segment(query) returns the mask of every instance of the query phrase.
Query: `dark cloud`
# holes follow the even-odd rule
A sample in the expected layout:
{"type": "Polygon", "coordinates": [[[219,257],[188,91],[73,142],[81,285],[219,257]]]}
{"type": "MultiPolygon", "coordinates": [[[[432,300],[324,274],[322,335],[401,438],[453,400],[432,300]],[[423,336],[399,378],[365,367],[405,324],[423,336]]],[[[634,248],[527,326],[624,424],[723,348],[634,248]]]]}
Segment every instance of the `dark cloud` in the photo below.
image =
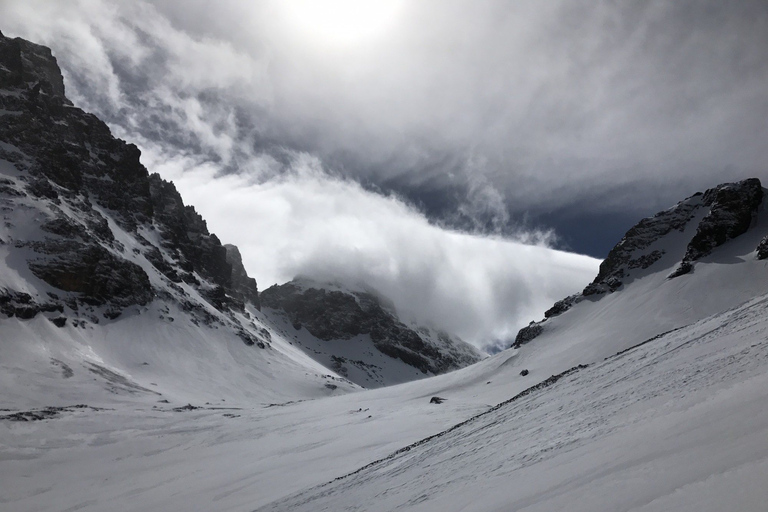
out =
{"type": "MultiPolygon", "coordinates": [[[[509,243],[550,244],[601,257],[638,218],[664,208],[690,194],[720,182],[754,176],[768,179],[768,3],[763,1],[669,0],[404,1],[397,20],[380,37],[345,45],[330,44],[292,25],[283,0],[248,2],[228,0],[143,1],[112,3],[101,0],[62,2],[8,0],[0,4],[4,32],[51,45],[63,68],[72,100],[108,121],[118,135],[136,141],[156,166],[184,183],[184,171],[204,171],[226,183],[247,183],[256,197],[280,183],[294,183],[293,192],[349,193],[348,187],[310,186],[296,179],[296,162],[312,155],[328,183],[354,184],[359,216],[366,217],[365,201],[392,198],[409,211],[396,226],[411,226],[414,206],[432,222],[427,245],[423,252],[435,257],[458,248],[452,228],[507,237],[509,243]]],[[[319,241],[309,253],[291,245],[297,256],[278,269],[275,256],[254,259],[271,281],[313,266],[332,274],[351,259],[355,245],[349,236],[335,246],[350,258],[333,259],[319,241]]],[[[537,265],[532,259],[512,258],[526,262],[503,287],[465,310],[479,309],[495,301],[525,303],[509,314],[516,326],[532,309],[531,302],[508,292],[515,285],[528,294],[541,285],[522,276],[537,265]]],[[[589,276],[586,263],[536,297],[536,307],[589,276]]],[[[474,337],[488,339],[511,328],[498,312],[485,335],[479,327],[487,319],[480,313],[467,317],[474,337]]],[[[388,239],[398,248],[386,260],[425,269],[429,260],[415,258],[392,228],[388,239]]],[[[392,291],[410,274],[384,273],[373,279],[392,291]]],[[[481,265],[483,241],[463,252],[466,266],[481,265]]],[[[322,213],[356,222],[329,205],[301,211],[314,218],[322,213]]],[[[215,223],[225,215],[202,194],[200,208],[215,223]]],[[[470,281],[481,288],[500,276],[505,267],[495,262],[484,278],[470,281]]],[[[453,262],[425,275],[435,283],[462,265],[453,262]]],[[[454,303],[446,289],[434,311],[454,303]]],[[[281,213],[286,229],[296,223],[288,210],[281,213]]],[[[366,251],[361,260],[385,264],[366,251]]],[[[508,257],[525,251],[503,245],[508,257]]]]}
{"type": "Polygon", "coordinates": [[[131,116],[141,134],[220,160],[226,169],[237,169],[251,154],[288,148],[318,155],[330,169],[356,180],[399,193],[445,221],[499,230],[501,221],[541,225],[577,204],[592,217],[597,213],[638,215],[653,212],[646,205],[657,201],[664,205],[716,182],[752,175],[766,177],[768,50],[768,4],[761,1],[728,2],[692,0],[615,2],[611,1],[438,1],[406,2],[391,30],[374,42],[329,48],[296,29],[285,16],[284,2],[176,2],[159,0],[145,4],[105,8],[94,1],[79,4],[103,13],[122,38],[91,25],[120,84],[123,100],[110,108],[98,100],[102,94],[86,74],[77,86],[78,92],[116,124],[131,116]],[[487,194],[493,188],[502,200],[491,214],[471,204],[479,185],[487,194]],[[175,124],[190,123],[192,104],[211,128],[181,135],[175,124]],[[132,110],[146,111],[155,110],[154,116],[138,121],[132,110]],[[630,197],[618,197],[611,192],[619,187],[633,190],[630,197]],[[170,93],[158,101],[156,90],[162,84],[170,93]],[[231,141],[223,145],[216,132],[226,132],[231,141]],[[169,77],[181,82],[168,87],[169,77]],[[473,210],[479,217],[469,222],[473,210]]]}

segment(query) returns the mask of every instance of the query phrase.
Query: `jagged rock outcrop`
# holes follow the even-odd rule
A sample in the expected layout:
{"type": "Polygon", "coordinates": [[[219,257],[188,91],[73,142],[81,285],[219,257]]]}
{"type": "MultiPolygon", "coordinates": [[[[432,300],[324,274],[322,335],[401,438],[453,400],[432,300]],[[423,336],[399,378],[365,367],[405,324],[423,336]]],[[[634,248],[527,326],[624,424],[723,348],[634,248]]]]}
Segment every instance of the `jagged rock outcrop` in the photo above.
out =
{"type": "MultiPolygon", "coordinates": [[[[140,151],[136,146],[114,137],[105,123],[76,107],[66,98],[62,75],[55,59],[49,49],[18,38],[7,38],[0,34],[0,143],[0,159],[13,163],[19,175],[0,178],[0,200],[6,213],[5,228],[14,248],[31,252],[31,257],[25,257],[34,276],[62,293],[53,303],[76,310],[79,306],[105,306],[104,316],[115,317],[127,306],[148,304],[156,295],[143,262],[149,262],[171,285],[186,284],[195,288],[210,304],[221,310],[242,310],[245,302],[259,303],[256,282],[246,274],[236,249],[231,255],[214,234],[209,233],[206,223],[193,207],[184,204],[174,185],[147,171],[140,161],[140,151]],[[117,241],[113,229],[122,230],[141,245],[130,250],[117,241]],[[24,209],[37,212],[29,219],[19,213],[24,209]],[[25,224],[24,230],[14,226],[14,222],[25,224]],[[116,224],[111,228],[108,218],[116,224]]],[[[180,300],[184,300],[185,291],[177,287],[180,300]]]]}
{"type": "Polygon", "coordinates": [[[521,329],[516,336],[515,340],[512,346],[513,348],[517,348],[539,336],[543,330],[541,323],[531,322],[529,325],[521,329]]]}
{"type": "MultiPolygon", "coordinates": [[[[609,291],[614,291],[622,285],[630,270],[647,268],[663,257],[663,250],[645,251],[650,246],[674,230],[683,231],[688,224],[695,216],[702,203],[702,193],[697,193],[671,208],[658,213],[652,217],[643,219],[630,229],[613,249],[609,253],[600,266],[598,274],[593,281],[582,292],[585,296],[605,293],[609,291]]],[[[560,313],[568,309],[560,307],[560,313]]]]}
{"type": "Polygon", "coordinates": [[[6,38],[0,31],[0,59],[6,71],[0,76],[0,88],[18,87],[28,83],[40,84],[38,93],[59,98],[66,104],[72,105],[65,97],[63,78],[56,61],[50,49],[19,38],[6,38]]]}
{"type": "Polygon", "coordinates": [[[237,296],[242,300],[251,302],[258,310],[260,308],[259,294],[256,279],[249,277],[242,262],[242,257],[237,247],[230,244],[225,244],[226,254],[226,261],[230,264],[232,269],[230,278],[231,284],[230,289],[230,293],[237,296]]]}
{"type": "Polygon", "coordinates": [[[700,222],[696,233],[688,245],[685,255],[681,264],[671,277],[675,277],[690,272],[693,268],[693,262],[711,253],[713,249],[746,232],[749,228],[763,199],[763,190],[760,182],[756,177],[736,183],[724,184],[709,190],[705,193],[702,202],[711,209],[700,222]]]}
{"type": "MultiPolygon", "coordinates": [[[[665,256],[666,250],[662,241],[673,232],[683,232],[691,226],[691,222],[698,218],[695,233],[687,244],[685,252],[677,265],[668,277],[675,278],[693,271],[695,262],[708,255],[717,247],[745,233],[751,226],[764,197],[764,191],[758,178],[751,178],[739,182],[721,184],[703,193],[699,192],[670,208],[648,218],[643,219],[630,229],[601,264],[597,276],[582,292],[562,299],[545,312],[545,319],[540,322],[533,322],[519,331],[513,346],[518,347],[530,341],[543,332],[546,320],[566,312],[574,305],[591,296],[597,299],[603,294],[615,292],[631,281],[638,272],[651,267],[665,256]]],[[[768,258],[768,237],[765,237],[757,248],[757,259],[768,258]]]]}
{"type": "Polygon", "coordinates": [[[756,250],[756,255],[757,259],[762,260],[768,258],[768,235],[762,239],[759,244],[756,250]]]}
{"type": "Polygon", "coordinates": [[[444,333],[439,335],[438,344],[401,322],[397,317],[390,303],[372,292],[327,289],[321,284],[299,279],[285,284],[272,286],[260,293],[262,307],[283,311],[296,329],[305,328],[315,337],[325,341],[342,339],[347,340],[359,335],[369,335],[375,347],[384,354],[400,360],[424,373],[438,374],[472,364],[481,358],[479,353],[464,342],[452,339],[444,333]]]}

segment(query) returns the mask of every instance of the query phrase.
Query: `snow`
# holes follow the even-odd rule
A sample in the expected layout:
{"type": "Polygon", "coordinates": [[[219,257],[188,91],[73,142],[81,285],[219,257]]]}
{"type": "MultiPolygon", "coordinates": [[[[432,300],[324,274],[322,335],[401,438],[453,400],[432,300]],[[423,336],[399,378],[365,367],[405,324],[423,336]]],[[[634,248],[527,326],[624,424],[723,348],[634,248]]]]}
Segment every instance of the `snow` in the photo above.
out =
{"type": "Polygon", "coordinates": [[[0,422],[2,498],[11,510],[42,510],[80,507],[84,510],[122,510],[129,506],[147,510],[425,510],[723,510],[764,510],[768,423],[768,339],[768,296],[762,296],[735,309],[690,325],[625,353],[594,364],[438,437],[349,477],[317,487],[489,409],[498,395],[507,399],[545,376],[519,377],[521,351],[509,351],[452,374],[381,389],[276,406],[236,398],[216,405],[243,409],[172,412],[172,404],[157,407],[156,398],[124,397],[105,411],[80,411],[37,423],[0,422]],[[429,396],[438,393],[448,399],[443,405],[429,405],[429,396]],[[717,489],[718,499],[707,499],[717,489]]]}
{"type": "Polygon", "coordinates": [[[483,511],[506,510],[544,511],[559,510],[766,510],[765,470],[768,463],[768,411],[764,406],[768,397],[768,341],[765,336],[768,298],[764,297],[741,308],[707,320],[565,377],[550,387],[524,397],[447,433],[348,477],[303,492],[258,510],[468,510],[483,511]],[[710,500],[700,494],[702,486],[717,486],[719,499],[710,500]]]}
{"type": "MultiPolygon", "coordinates": [[[[230,317],[208,308],[218,320],[210,325],[197,323],[171,300],[131,307],[117,320],[73,321],[58,329],[41,313],[31,320],[2,319],[0,328],[0,416],[52,406],[89,405],[54,412],[51,418],[27,423],[0,419],[0,510],[20,510],[210,510],[225,511],[342,510],[501,511],[601,510],[764,511],[767,502],[768,450],[768,262],[755,260],[754,250],[768,227],[768,215],[763,207],[754,228],[696,263],[694,272],[671,280],[666,277],[680,260],[691,232],[673,233],[647,250],[664,249],[665,256],[650,268],[635,273],[618,292],[585,299],[561,315],[545,321],[542,334],[518,350],[508,350],[455,373],[364,391],[309,356],[308,351],[326,351],[315,339],[274,314],[250,309],[230,317]],[[267,349],[245,345],[230,328],[235,323],[269,329],[273,341],[267,349]],[[580,364],[588,365],[543,388],[519,396],[524,390],[580,364]],[[440,405],[429,404],[432,395],[447,399],[440,405]],[[177,409],[189,403],[197,409],[177,409]]],[[[47,216],[57,214],[40,201],[28,197],[4,199],[2,239],[41,237],[29,212],[47,216]]],[[[28,272],[22,253],[0,243],[0,286],[42,297],[51,289],[28,272]]],[[[128,258],[143,267],[155,286],[177,294],[142,255],[133,253],[141,244],[101,210],[128,258]]],[[[346,352],[351,359],[372,348],[361,338],[346,352]]],[[[407,371],[392,360],[381,364],[394,374],[407,371]]],[[[190,299],[204,304],[193,287],[181,286],[190,299]]],[[[4,175],[17,176],[14,166],[0,161],[4,175]]],[[[150,241],[157,242],[157,232],[142,231],[150,241]]],[[[76,221],[78,213],[64,206],[64,212],[76,221]]]]}

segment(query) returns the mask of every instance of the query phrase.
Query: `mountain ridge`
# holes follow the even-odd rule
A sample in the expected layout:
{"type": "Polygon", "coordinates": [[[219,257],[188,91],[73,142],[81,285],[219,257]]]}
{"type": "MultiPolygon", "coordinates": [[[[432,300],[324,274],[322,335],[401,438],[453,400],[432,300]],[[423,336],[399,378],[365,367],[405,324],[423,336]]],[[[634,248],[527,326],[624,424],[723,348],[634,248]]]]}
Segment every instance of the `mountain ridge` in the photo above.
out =
{"type": "MultiPolygon", "coordinates": [[[[705,191],[696,193],[673,206],[650,217],[642,219],[628,231],[609,253],[602,263],[595,279],[580,292],[560,300],[544,313],[544,320],[533,322],[519,331],[512,346],[518,347],[532,340],[543,332],[544,322],[567,311],[573,306],[589,297],[599,300],[603,295],[618,292],[637,278],[650,271],[671,250],[663,244],[671,233],[683,233],[692,223],[696,225],[695,233],[687,240],[683,254],[677,254],[677,263],[669,273],[668,278],[675,279],[694,271],[696,262],[709,255],[717,248],[747,232],[754,224],[759,210],[762,206],[766,190],[758,178],[748,178],[739,182],[721,184],[705,191]]],[[[765,259],[768,255],[763,248],[768,247],[768,234],[755,247],[755,259],[765,259]]]]}
{"type": "MultiPolygon", "coordinates": [[[[466,345],[463,351],[434,350],[435,343],[422,343],[422,335],[400,323],[394,316],[386,316],[388,328],[359,341],[362,345],[349,352],[342,347],[320,348],[315,339],[302,335],[304,354],[292,346],[297,336],[270,309],[270,315],[262,314],[260,294],[255,278],[249,277],[237,246],[222,243],[193,206],[185,204],[175,185],[143,167],[139,147],[114,137],[106,123],[74,106],[65,96],[64,82],[55,57],[48,48],[17,38],[0,37],[0,182],[0,199],[4,223],[0,228],[0,254],[10,267],[0,278],[0,314],[26,322],[41,317],[70,337],[72,328],[101,332],[113,328],[112,323],[144,315],[149,325],[157,321],[188,325],[201,344],[195,358],[205,353],[205,338],[238,340],[246,351],[267,350],[268,356],[249,353],[245,360],[256,359],[252,367],[243,369],[248,376],[245,382],[260,381],[266,396],[292,396],[277,382],[268,382],[269,366],[278,362],[291,367],[297,382],[309,376],[299,387],[312,389],[307,396],[360,389],[344,376],[348,374],[364,385],[387,385],[455,369],[480,359],[478,353],[466,345]],[[409,339],[410,347],[388,342],[387,336],[409,339]],[[264,373],[256,379],[252,372],[264,373]]],[[[61,358],[69,367],[90,366],[73,355],[84,342],[77,335],[69,339],[73,353],[61,358]]],[[[110,372],[125,376],[129,371],[116,360],[110,372]]],[[[454,341],[446,334],[437,345],[450,348],[454,341]]],[[[219,364],[211,353],[204,366],[219,364]]],[[[385,304],[371,295],[370,303],[385,304]]],[[[226,364],[237,364],[239,355],[226,364]]]]}

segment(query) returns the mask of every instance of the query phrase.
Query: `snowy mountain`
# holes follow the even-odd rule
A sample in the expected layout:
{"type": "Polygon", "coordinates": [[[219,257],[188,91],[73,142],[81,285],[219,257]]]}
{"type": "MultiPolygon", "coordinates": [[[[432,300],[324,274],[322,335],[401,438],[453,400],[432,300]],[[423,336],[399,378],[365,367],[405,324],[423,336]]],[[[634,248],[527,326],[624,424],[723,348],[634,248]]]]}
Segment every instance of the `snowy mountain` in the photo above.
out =
{"type": "MultiPolygon", "coordinates": [[[[519,332],[514,343],[516,347],[565,328],[581,332],[602,333],[609,337],[619,333],[636,342],[683,326],[742,303],[760,293],[768,282],[764,277],[765,255],[757,248],[764,246],[768,225],[763,189],[759,180],[752,178],[741,182],[724,184],[687,198],[671,208],[641,221],[630,229],[604,260],[596,277],[582,292],[559,301],[545,313],[545,318],[539,322],[533,322],[519,332]]],[[[588,350],[597,350],[602,338],[590,340],[588,350]]]]}
{"type": "Polygon", "coordinates": [[[5,405],[52,405],[51,388],[61,388],[70,399],[108,401],[109,395],[203,401],[238,396],[265,401],[297,396],[320,396],[358,387],[313,361],[271,331],[269,321],[260,313],[257,284],[245,271],[237,248],[222,245],[193,207],[184,204],[175,186],[143,168],[137,147],[113,137],[105,123],[75,107],[66,98],[61,74],[50,49],[19,39],[0,37],[0,205],[4,222],[0,226],[0,356],[5,405]]]}
{"type": "Polygon", "coordinates": [[[425,327],[406,325],[400,321],[392,303],[375,291],[363,286],[356,290],[336,283],[321,283],[305,278],[299,278],[285,284],[268,288],[260,294],[264,313],[272,319],[275,325],[281,325],[281,331],[312,357],[339,374],[366,388],[400,383],[429,375],[435,375],[467,366],[480,360],[482,356],[474,347],[449,334],[425,327]]]}
{"type": "Polygon", "coordinates": [[[26,41],[0,37],[0,199],[4,223],[0,228],[0,254],[3,262],[0,283],[0,330],[7,341],[0,348],[12,403],[48,405],[48,390],[63,374],[73,397],[99,390],[105,393],[173,397],[183,401],[216,400],[241,396],[265,402],[320,396],[368,387],[398,383],[459,368],[480,360],[480,354],[467,344],[430,329],[406,327],[371,294],[342,295],[353,300],[348,306],[363,304],[347,327],[359,332],[339,331],[334,339],[316,330],[319,321],[345,313],[319,296],[301,303],[319,312],[315,324],[306,324],[319,338],[284,321],[296,311],[277,311],[280,293],[266,293],[271,307],[262,314],[257,282],[247,274],[236,246],[223,245],[192,206],[185,205],[175,186],[143,168],[137,147],[113,137],[105,123],[73,106],[66,97],[61,73],[49,49],[26,41]],[[281,367],[280,379],[274,379],[275,367],[281,367]]]}
{"type": "Polygon", "coordinates": [[[47,49],[22,40],[0,37],[0,376],[0,507],[4,510],[138,510],[299,511],[303,510],[538,511],[765,511],[768,464],[768,212],[765,193],[757,179],[722,185],[691,197],[633,227],[609,254],[594,282],[581,293],[562,300],[519,335],[514,347],[454,372],[364,391],[351,379],[370,387],[394,381],[409,372],[423,376],[474,357],[456,340],[440,345],[441,334],[400,323],[385,300],[371,291],[298,280],[259,294],[235,247],[223,246],[171,185],[141,167],[137,148],[113,138],[104,124],[68,103],[56,62],[47,49]],[[440,353],[407,366],[398,354],[422,353],[420,342],[440,353]],[[394,331],[392,347],[382,344],[380,333],[394,331]],[[388,364],[374,371],[369,367],[387,356],[388,364]]]}

